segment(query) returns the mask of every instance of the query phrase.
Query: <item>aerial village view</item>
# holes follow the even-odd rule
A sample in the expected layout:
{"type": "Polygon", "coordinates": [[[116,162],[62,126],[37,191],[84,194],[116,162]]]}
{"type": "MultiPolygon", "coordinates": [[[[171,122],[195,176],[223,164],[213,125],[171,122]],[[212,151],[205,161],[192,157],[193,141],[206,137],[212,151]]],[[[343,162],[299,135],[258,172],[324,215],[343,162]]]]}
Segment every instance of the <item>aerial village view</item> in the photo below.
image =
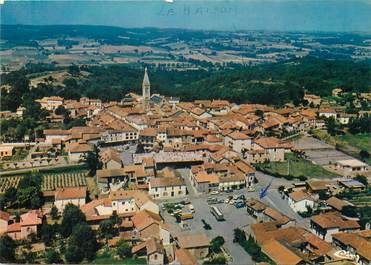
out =
{"type": "Polygon", "coordinates": [[[303,265],[308,264],[341,265],[371,265],[371,259],[371,115],[371,20],[371,4],[366,1],[351,1],[352,9],[345,2],[323,1],[312,6],[311,1],[283,1],[254,3],[247,0],[238,4],[208,1],[193,2],[159,1],[146,8],[143,1],[112,3],[97,10],[100,1],[83,6],[76,1],[7,2],[1,6],[0,64],[1,68],[0,151],[0,264],[148,264],[152,265],[251,264],[303,265]],[[303,12],[307,25],[299,19],[297,24],[288,19],[276,25],[273,20],[288,15],[279,13],[294,6],[303,12]],[[255,16],[249,17],[250,4],[268,21],[253,28],[246,26],[243,17],[254,25],[255,16]],[[188,27],[178,21],[184,16],[196,22],[188,27]],[[316,13],[318,8],[328,9],[328,17],[316,13]],[[331,16],[339,10],[345,13],[343,18],[331,16]],[[321,24],[309,23],[321,17],[321,24]],[[219,26],[233,23],[232,29],[219,26]],[[269,7],[275,15],[268,19],[269,7]]]}

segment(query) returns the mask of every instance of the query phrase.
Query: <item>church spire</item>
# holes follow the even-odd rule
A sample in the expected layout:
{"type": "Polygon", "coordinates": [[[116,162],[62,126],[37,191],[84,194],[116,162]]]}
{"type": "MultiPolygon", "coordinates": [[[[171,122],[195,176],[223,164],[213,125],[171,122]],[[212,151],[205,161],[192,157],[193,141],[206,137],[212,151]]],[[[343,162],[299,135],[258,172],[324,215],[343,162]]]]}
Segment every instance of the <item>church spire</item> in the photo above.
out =
{"type": "Polygon", "coordinates": [[[147,70],[147,66],[145,69],[145,70],[142,86],[142,92],[143,100],[149,100],[150,98],[150,83],[147,70]]]}

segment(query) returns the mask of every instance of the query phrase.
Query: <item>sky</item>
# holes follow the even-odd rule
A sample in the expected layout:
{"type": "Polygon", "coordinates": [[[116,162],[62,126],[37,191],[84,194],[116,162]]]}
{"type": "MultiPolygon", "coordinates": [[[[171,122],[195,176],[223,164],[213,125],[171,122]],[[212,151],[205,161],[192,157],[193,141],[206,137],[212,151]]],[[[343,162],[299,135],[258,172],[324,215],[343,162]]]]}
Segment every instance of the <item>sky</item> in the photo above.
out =
{"type": "Polygon", "coordinates": [[[167,3],[163,0],[100,1],[19,1],[15,0],[6,2],[0,6],[1,18],[1,24],[53,25],[60,24],[107,25],[125,27],[144,27],[177,28],[215,30],[261,30],[284,31],[300,31],[353,32],[358,31],[371,32],[371,0],[238,0],[176,0],[172,3],[167,3]]]}

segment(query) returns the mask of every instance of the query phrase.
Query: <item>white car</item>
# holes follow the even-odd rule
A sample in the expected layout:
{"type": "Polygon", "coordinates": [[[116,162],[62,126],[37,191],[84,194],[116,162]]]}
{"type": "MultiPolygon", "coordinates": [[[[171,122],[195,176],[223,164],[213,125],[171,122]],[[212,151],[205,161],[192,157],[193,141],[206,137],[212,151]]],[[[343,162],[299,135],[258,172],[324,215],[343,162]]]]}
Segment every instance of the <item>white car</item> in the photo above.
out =
{"type": "Polygon", "coordinates": [[[229,201],[229,204],[232,205],[234,204],[236,200],[233,199],[229,201]]]}
{"type": "Polygon", "coordinates": [[[215,195],[219,194],[219,191],[214,191],[210,192],[210,195],[215,195]]]}

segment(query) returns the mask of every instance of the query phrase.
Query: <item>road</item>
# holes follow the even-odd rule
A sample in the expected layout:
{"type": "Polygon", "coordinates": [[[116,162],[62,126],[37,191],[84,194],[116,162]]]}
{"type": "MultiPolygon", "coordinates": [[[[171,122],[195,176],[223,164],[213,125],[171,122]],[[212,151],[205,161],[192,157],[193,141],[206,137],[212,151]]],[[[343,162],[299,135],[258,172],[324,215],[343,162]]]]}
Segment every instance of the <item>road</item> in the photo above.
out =
{"type": "MultiPolygon", "coordinates": [[[[224,249],[234,258],[230,264],[240,265],[245,264],[254,264],[249,254],[240,246],[233,242],[233,230],[236,228],[245,229],[250,225],[257,222],[247,213],[246,208],[237,209],[232,205],[222,203],[216,205],[223,213],[226,220],[222,222],[218,222],[210,212],[210,207],[206,201],[211,195],[197,192],[190,183],[188,169],[182,169],[177,171],[179,171],[184,179],[189,193],[187,197],[194,207],[196,211],[192,220],[188,221],[189,230],[184,230],[175,221],[174,217],[163,211],[161,213],[166,223],[170,224],[172,235],[177,235],[185,233],[198,233],[202,232],[206,234],[210,240],[218,236],[222,236],[225,240],[224,249]],[[210,230],[204,230],[202,220],[203,219],[213,228],[210,230]]],[[[246,189],[234,191],[233,193],[222,193],[214,197],[225,199],[230,195],[243,194],[247,197],[259,198],[259,192],[261,188],[265,187],[270,183],[272,184],[268,190],[267,195],[263,200],[266,204],[286,215],[297,220],[299,225],[307,227],[308,222],[290,209],[286,201],[282,199],[277,189],[281,185],[287,186],[292,183],[284,179],[277,179],[257,171],[256,175],[259,182],[256,186],[256,191],[248,193],[246,189]]],[[[179,199],[172,201],[181,201],[179,199]]]]}

